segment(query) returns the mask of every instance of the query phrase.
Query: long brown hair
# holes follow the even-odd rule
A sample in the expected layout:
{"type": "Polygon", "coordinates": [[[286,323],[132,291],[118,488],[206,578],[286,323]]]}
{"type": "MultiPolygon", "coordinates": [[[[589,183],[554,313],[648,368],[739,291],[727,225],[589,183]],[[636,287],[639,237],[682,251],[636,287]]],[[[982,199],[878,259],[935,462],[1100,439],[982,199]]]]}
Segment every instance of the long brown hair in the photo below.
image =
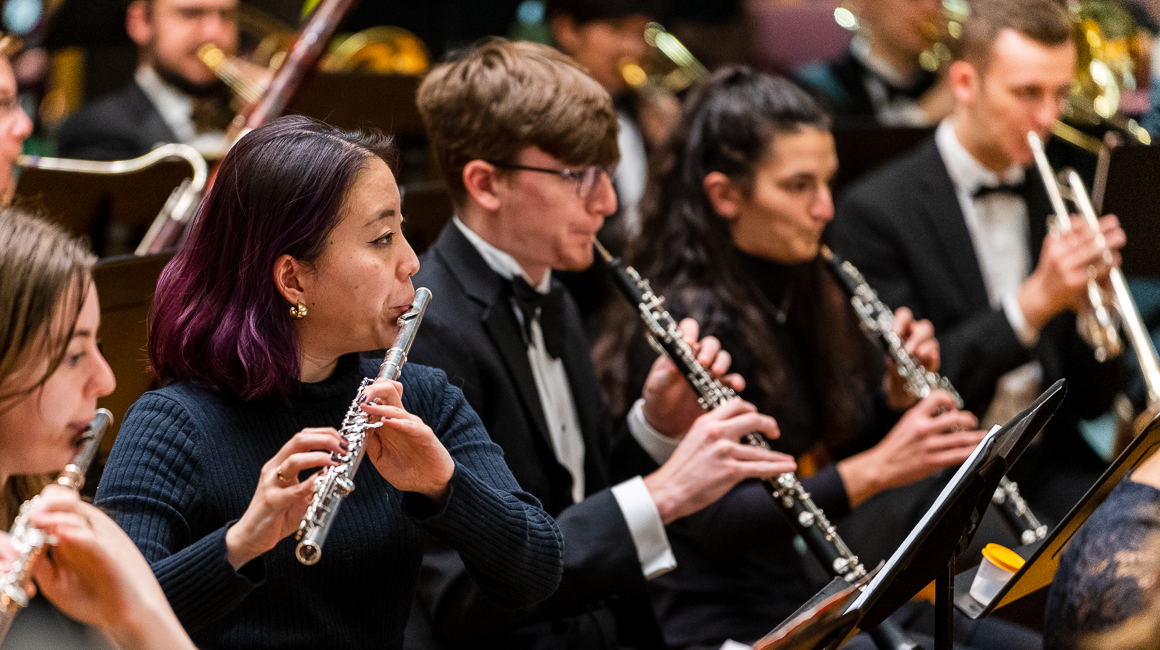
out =
{"type": "MultiPolygon", "coordinates": [[[[62,229],[20,209],[6,208],[0,211],[0,315],[5,316],[0,321],[0,413],[11,408],[21,399],[32,394],[44,385],[62,362],[90,285],[92,268],[96,260],[85,241],[71,236],[62,229]],[[42,369],[37,376],[28,377],[29,370],[42,369]]],[[[38,492],[48,480],[42,476],[12,476],[0,489],[0,521],[7,529],[18,505],[38,492]]]]}
{"type": "MultiPolygon", "coordinates": [[[[750,190],[757,167],[766,159],[775,138],[808,127],[828,131],[830,117],[805,93],[786,80],[761,74],[744,67],[730,67],[713,74],[690,95],[647,195],[641,236],[629,247],[626,258],[665,295],[711,332],[714,323],[731,322],[754,361],[753,376],[745,377],[757,403],[772,408],[785,404],[787,380],[784,361],[768,329],[773,309],[755,282],[742,270],[727,221],[715,212],[703,189],[703,180],[710,172],[720,171],[745,191],[750,190]]],[[[808,322],[805,354],[814,368],[815,385],[800,388],[821,396],[823,441],[832,450],[848,442],[860,426],[870,385],[864,344],[840,288],[818,259],[795,272],[795,316],[808,322]]],[[[640,391],[647,368],[621,362],[625,350],[639,349],[644,329],[634,310],[620,300],[609,312],[608,325],[592,353],[613,417],[623,416],[640,391]]]]}

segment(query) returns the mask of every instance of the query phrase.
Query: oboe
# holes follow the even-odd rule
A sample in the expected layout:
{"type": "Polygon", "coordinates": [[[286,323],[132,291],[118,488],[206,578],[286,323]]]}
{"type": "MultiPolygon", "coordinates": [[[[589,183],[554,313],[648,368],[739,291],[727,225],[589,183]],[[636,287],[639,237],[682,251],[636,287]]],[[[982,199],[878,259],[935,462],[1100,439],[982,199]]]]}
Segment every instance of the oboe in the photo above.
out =
{"type": "MultiPolygon", "coordinates": [[[[701,365],[692,349],[683,339],[678,325],[664,307],[664,299],[653,292],[648,282],[631,267],[622,266],[599,242],[594,241],[594,247],[611,273],[619,290],[630,302],[638,307],[639,314],[647,327],[648,340],[658,352],[667,355],[678,367],[699,398],[700,403],[707,411],[716,408],[735,396],[735,392],[715,378],[701,365]]],[[[764,480],[775,501],[810,550],[834,576],[853,582],[866,574],[866,569],[841,538],[832,524],[806,491],[793,472],[764,480]]],[[[771,449],[767,440],[761,433],[751,432],[744,439],[748,444],[765,449],[771,449]]]]}
{"type": "MultiPolygon", "coordinates": [[[[898,373],[904,380],[910,393],[922,400],[934,390],[944,390],[953,397],[956,407],[961,409],[964,405],[961,397],[947,378],[923,367],[919,360],[906,351],[901,338],[895,333],[893,312],[880,300],[859,271],[851,262],[841,259],[823,244],[821,253],[850,297],[850,302],[859,318],[864,333],[894,360],[898,373]]],[[[1004,476],[992,499],[1009,527],[1019,536],[1022,544],[1028,544],[1046,537],[1048,527],[1039,521],[1020,494],[1016,483],[1004,476]]]]}
{"type": "Polygon", "coordinates": [[[416,289],[412,307],[398,319],[400,330],[393,345],[386,354],[375,379],[364,378],[355,397],[344,418],[339,432],[350,448],[339,465],[331,467],[315,480],[312,499],[296,534],[296,557],[302,564],[313,565],[321,559],[323,545],[343,500],[355,489],[354,477],[365,454],[366,431],[382,426],[381,422],[370,423],[368,415],[359,408],[366,400],[365,389],[377,379],[397,380],[400,374],[432,294],[425,286],[416,289]]]}
{"type": "MultiPolygon", "coordinates": [[[[21,505],[9,534],[11,544],[19,554],[8,571],[0,576],[0,643],[4,639],[16,614],[28,604],[26,589],[31,580],[32,568],[47,546],[54,542],[49,536],[29,522],[29,514],[40,499],[38,495],[21,505]]],[[[77,492],[83,487],[86,473],[97,453],[104,434],[114,419],[107,409],[102,408],[97,410],[96,416],[89,426],[81,448],[55,482],[77,492]]]]}

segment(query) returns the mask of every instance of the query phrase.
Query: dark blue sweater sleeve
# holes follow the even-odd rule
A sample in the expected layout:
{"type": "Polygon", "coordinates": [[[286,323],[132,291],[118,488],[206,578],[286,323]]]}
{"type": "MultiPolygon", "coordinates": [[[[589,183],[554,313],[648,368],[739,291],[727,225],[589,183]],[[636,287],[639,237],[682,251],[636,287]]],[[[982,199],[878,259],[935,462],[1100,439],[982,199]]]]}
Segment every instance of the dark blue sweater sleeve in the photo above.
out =
{"type": "Polygon", "coordinates": [[[437,434],[454,459],[456,466],[447,503],[440,509],[423,496],[413,493],[407,495],[407,507],[428,532],[458,553],[484,593],[495,602],[509,606],[531,605],[550,596],[560,583],[563,571],[563,541],[557,524],[540,506],[538,500],[522,490],[504,462],[502,449],[489,438],[478,416],[466,401],[460,389],[448,383],[442,371],[411,365],[405,371],[404,404],[408,410],[420,416],[437,434]]]}
{"type": "Polygon", "coordinates": [[[197,511],[201,494],[196,430],[187,412],[176,402],[156,393],[147,393],[129,411],[117,437],[98,490],[96,504],[106,510],[134,541],[150,564],[174,611],[187,629],[195,629],[218,618],[238,605],[265,578],[263,559],[258,558],[237,571],[229,564],[225,539],[227,524],[203,536],[187,515],[197,511]]]}

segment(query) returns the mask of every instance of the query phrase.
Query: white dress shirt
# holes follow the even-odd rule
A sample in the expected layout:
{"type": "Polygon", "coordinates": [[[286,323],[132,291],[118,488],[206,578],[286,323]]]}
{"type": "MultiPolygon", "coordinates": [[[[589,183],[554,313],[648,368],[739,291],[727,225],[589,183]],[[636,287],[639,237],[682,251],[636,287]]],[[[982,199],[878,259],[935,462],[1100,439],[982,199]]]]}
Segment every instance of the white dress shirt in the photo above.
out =
{"type": "MultiPolygon", "coordinates": [[[[938,126],[935,136],[936,144],[956,190],[956,195],[972,240],[992,308],[1001,307],[1021,343],[1028,348],[1035,347],[1040,333],[1028,324],[1018,304],[1017,293],[1022,283],[1032,272],[1032,256],[1027,244],[1029,228],[1027,208],[1023,197],[1008,193],[993,193],[977,198],[972,196],[979,187],[1023,182],[1026,170],[1016,164],[1001,174],[991,171],[971,155],[958,140],[952,120],[948,118],[938,126]]],[[[1042,384],[1042,369],[1038,361],[1031,361],[1003,375],[998,381],[995,396],[980,423],[982,428],[1005,423],[1033,402],[1040,392],[1042,384]]]]}
{"type": "MultiPolygon", "coordinates": [[[[570,385],[562,360],[553,358],[547,353],[537,313],[530,325],[531,337],[526,351],[556,458],[572,477],[572,495],[574,502],[583,501],[585,494],[584,453],[585,445],[570,385]]],[[[612,487],[611,491],[624,516],[645,576],[650,579],[674,569],[676,564],[658,509],[641,477],[637,476],[612,487]]],[[[521,276],[540,293],[548,293],[551,281],[551,271],[547,272],[539,283],[533,283],[515,259],[487,242],[455,216],[453,223],[481,255],[490,268],[506,280],[521,276]]],[[[649,427],[645,433],[633,432],[634,437],[651,436],[665,437],[649,427]]],[[[512,309],[520,323],[529,316],[522,313],[513,300],[512,309]]],[[[638,412],[639,422],[629,424],[631,430],[646,424],[638,412]]]]}
{"type": "MultiPolygon", "coordinates": [[[[135,81],[157,109],[165,123],[177,137],[179,142],[191,145],[206,157],[221,157],[226,151],[225,131],[197,133],[192,118],[192,98],[163,80],[150,65],[142,65],[135,71],[135,81]]],[[[166,143],[154,143],[155,147],[166,143]]]]}

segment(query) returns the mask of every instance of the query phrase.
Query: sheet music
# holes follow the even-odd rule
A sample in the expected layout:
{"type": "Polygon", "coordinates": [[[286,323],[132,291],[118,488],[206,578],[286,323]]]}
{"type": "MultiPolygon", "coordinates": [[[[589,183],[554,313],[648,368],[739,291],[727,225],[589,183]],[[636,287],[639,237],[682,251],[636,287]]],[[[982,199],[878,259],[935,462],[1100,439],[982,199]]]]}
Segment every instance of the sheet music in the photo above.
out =
{"type": "Polygon", "coordinates": [[[1002,427],[994,425],[968,458],[959,468],[951,480],[947,482],[940,494],[918,524],[913,528],[908,536],[864,590],[847,608],[847,613],[865,605],[871,594],[875,593],[881,583],[893,579],[899,564],[919,534],[923,532],[936,512],[938,512],[954,490],[974,468],[975,464],[981,456],[994,442],[996,434],[1002,427]]]}

